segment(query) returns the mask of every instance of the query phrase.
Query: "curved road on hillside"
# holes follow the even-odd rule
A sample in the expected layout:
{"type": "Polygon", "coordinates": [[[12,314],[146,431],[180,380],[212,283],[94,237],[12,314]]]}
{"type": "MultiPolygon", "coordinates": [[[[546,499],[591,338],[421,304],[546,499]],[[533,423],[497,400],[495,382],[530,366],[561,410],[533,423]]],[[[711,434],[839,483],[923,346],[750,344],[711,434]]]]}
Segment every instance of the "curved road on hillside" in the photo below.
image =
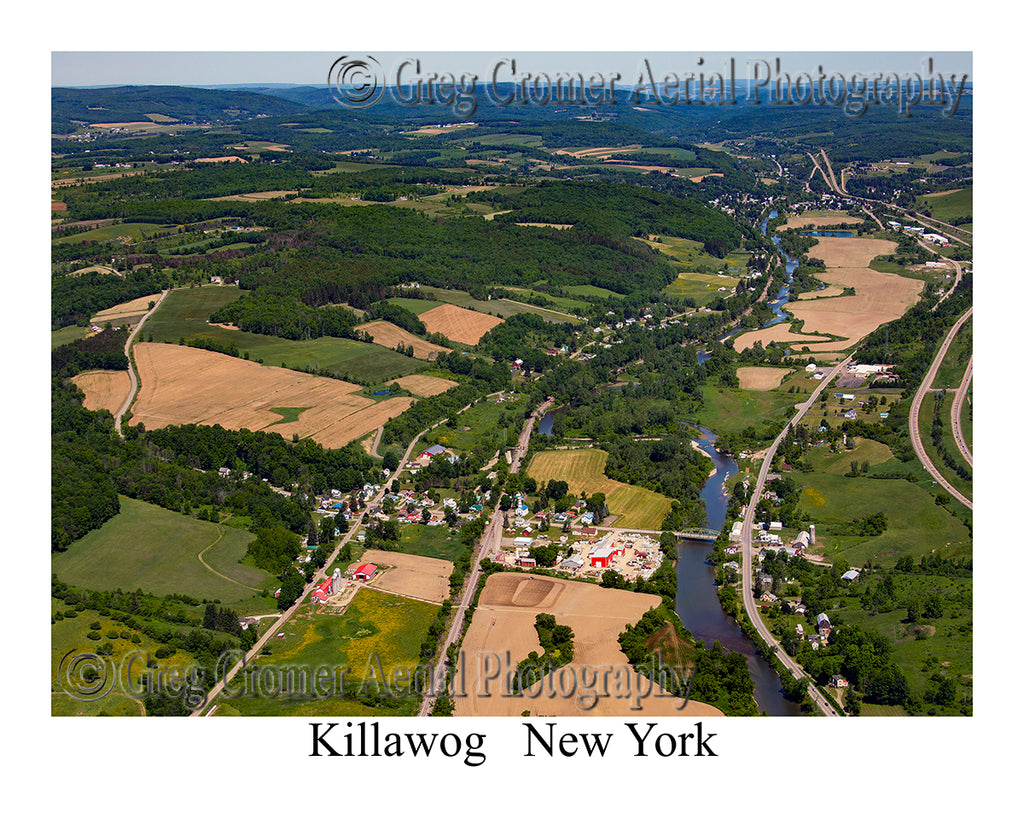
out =
{"type": "Polygon", "coordinates": [[[748,501],[743,523],[741,539],[743,559],[743,603],[751,622],[763,640],[776,650],[776,656],[797,679],[808,678],[808,694],[825,716],[842,716],[817,689],[800,665],[787,654],[762,620],[753,592],[753,555],[752,536],[756,507],[763,491],[776,451],[789,430],[795,426],[809,409],[813,407],[820,394],[843,368],[853,360],[853,353],[830,370],[807,400],[799,406],[799,410],[768,449],[751,496],[748,501]]]}
{"type": "Polygon", "coordinates": [[[139,387],[139,382],[131,352],[131,348],[144,323],[159,307],[169,291],[164,289],[152,308],[140,319],[139,323],[130,334],[125,345],[124,352],[129,362],[130,391],[128,396],[115,416],[115,430],[120,437],[124,437],[122,430],[122,418],[134,400],[139,387]]]}
{"type": "MultiPolygon", "coordinates": [[[[931,385],[952,341],[962,326],[973,313],[973,305],[959,318],[945,338],[942,344],[912,401],[909,419],[910,437],[915,452],[924,467],[940,486],[968,508],[973,510],[973,503],[950,484],[934,465],[926,453],[920,433],[919,422],[920,408],[926,394],[932,390],[931,385]]],[[[968,369],[968,375],[972,370],[972,364],[968,369]]],[[[967,373],[965,379],[962,388],[966,383],[967,373]]]]}

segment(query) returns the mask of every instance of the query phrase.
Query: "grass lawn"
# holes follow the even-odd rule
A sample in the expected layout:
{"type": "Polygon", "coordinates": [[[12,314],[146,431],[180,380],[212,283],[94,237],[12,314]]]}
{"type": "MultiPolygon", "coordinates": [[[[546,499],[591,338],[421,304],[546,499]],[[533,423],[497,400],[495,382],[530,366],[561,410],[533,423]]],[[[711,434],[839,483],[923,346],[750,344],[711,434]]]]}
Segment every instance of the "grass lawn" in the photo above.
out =
{"type": "Polygon", "coordinates": [[[798,508],[810,516],[809,523],[815,523],[818,545],[823,546],[826,560],[841,556],[857,567],[869,560],[890,566],[904,553],[917,558],[936,551],[944,557],[969,557],[972,553],[971,533],[961,522],[935,503],[931,494],[921,486],[899,479],[848,478],[833,474],[792,472],[790,476],[803,487],[798,508]],[[829,522],[848,521],[877,513],[882,512],[887,518],[887,531],[876,537],[829,534],[829,522]]]}
{"type": "Polygon", "coordinates": [[[671,508],[671,499],[653,491],[615,481],[603,474],[608,453],[598,449],[583,449],[579,450],[552,450],[536,453],[526,473],[538,481],[563,480],[568,484],[570,493],[578,495],[582,490],[591,495],[596,492],[604,493],[611,514],[617,516],[613,526],[625,528],[660,529],[665,516],[671,508]]]}
{"type": "Polygon", "coordinates": [[[52,556],[52,570],[66,583],[96,590],[139,589],[158,595],[181,593],[200,599],[218,599],[227,604],[250,599],[276,582],[272,576],[258,569],[238,563],[254,535],[243,530],[202,521],[133,499],[120,497],[121,511],[99,529],[90,532],[64,552],[52,556]],[[199,559],[200,553],[211,568],[207,568],[199,559]]]}
{"type": "MultiPolygon", "coordinates": [[[[419,651],[438,606],[362,588],[342,614],[323,613],[305,602],[281,632],[286,636],[270,640],[271,656],[261,656],[254,664],[254,680],[276,680],[274,669],[330,669],[332,682],[341,678],[339,669],[346,668],[344,680],[361,684],[378,678],[382,672],[385,681],[399,683],[403,673],[411,675],[420,661],[419,651]]],[[[401,699],[398,709],[369,709],[352,699],[266,696],[254,697],[223,697],[228,713],[267,715],[271,714],[408,715],[414,713],[418,698],[401,699]]],[[[375,686],[370,682],[369,691],[373,693],[375,686]]],[[[235,689],[242,690],[240,680],[235,689]]]]}

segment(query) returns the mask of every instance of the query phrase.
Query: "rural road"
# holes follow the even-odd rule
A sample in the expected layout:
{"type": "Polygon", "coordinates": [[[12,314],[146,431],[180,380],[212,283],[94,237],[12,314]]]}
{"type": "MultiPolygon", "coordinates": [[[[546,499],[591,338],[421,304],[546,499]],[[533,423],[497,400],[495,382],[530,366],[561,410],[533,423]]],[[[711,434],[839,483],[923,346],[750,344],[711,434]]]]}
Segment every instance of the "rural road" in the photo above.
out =
{"type": "MultiPolygon", "coordinates": [[[[944,340],[912,401],[909,417],[910,436],[915,453],[925,468],[940,486],[969,509],[973,510],[973,503],[951,485],[933,464],[927,454],[922,440],[919,425],[920,408],[924,398],[931,389],[931,385],[952,341],[962,326],[973,313],[973,305],[957,320],[944,340]]],[[[972,373],[973,357],[961,386],[962,393],[967,391],[962,388],[967,385],[967,378],[972,373]]]]}
{"type": "MultiPolygon", "coordinates": [[[[413,453],[418,442],[423,435],[446,422],[447,417],[418,433],[411,441],[404,453],[398,467],[389,479],[385,481],[378,493],[350,523],[349,529],[339,542],[327,560],[324,567],[318,570],[291,607],[281,614],[245,655],[211,688],[202,704],[192,712],[190,716],[202,716],[204,711],[212,704],[239,671],[256,659],[267,642],[283,628],[305,599],[327,576],[327,569],[336,561],[341,550],[350,540],[363,520],[367,510],[380,504],[385,494],[390,490],[391,484],[402,470],[413,453]]],[[[474,405],[470,403],[455,414],[461,414],[474,405]]],[[[215,705],[204,715],[211,716],[216,709],[215,705]]]]}
{"type": "Polygon", "coordinates": [[[139,381],[131,354],[131,348],[144,323],[156,311],[170,290],[163,290],[152,308],[143,316],[126,341],[124,351],[129,361],[130,392],[127,398],[115,416],[115,430],[120,437],[124,437],[121,426],[123,417],[134,400],[139,387],[139,381]]]}
{"type": "MultiPolygon", "coordinates": [[[[758,478],[748,502],[743,522],[741,541],[743,558],[742,598],[748,617],[763,640],[776,649],[776,657],[799,679],[807,676],[799,664],[786,653],[762,620],[753,593],[753,552],[752,539],[756,507],[764,488],[776,451],[789,430],[797,424],[832,380],[854,358],[852,354],[829,371],[818,386],[767,450],[758,478]]],[[[825,716],[841,716],[808,678],[808,693],[825,716]]]]}
{"type": "MultiPolygon", "coordinates": [[[[434,676],[421,704],[418,715],[427,716],[431,713],[438,693],[444,689],[448,667],[445,662],[449,648],[461,637],[466,613],[475,596],[480,577],[482,559],[496,553],[500,547],[502,528],[502,515],[495,512],[481,537],[471,571],[464,583],[458,605],[454,612],[437,656],[439,663],[434,670],[434,676]]],[[[527,450],[535,422],[545,414],[552,403],[550,397],[534,411],[524,425],[513,453],[510,474],[517,473],[527,450]]]]}

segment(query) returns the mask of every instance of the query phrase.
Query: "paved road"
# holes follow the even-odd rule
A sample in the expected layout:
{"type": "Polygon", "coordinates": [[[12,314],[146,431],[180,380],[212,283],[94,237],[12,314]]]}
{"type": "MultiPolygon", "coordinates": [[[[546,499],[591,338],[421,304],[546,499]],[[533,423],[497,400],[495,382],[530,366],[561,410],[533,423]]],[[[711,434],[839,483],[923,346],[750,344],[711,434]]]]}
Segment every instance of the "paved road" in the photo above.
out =
{"type": "Polygon", "coordinates": [[[139,381],[131,354],[131,348],[144,323],[158,308],[169,291],[164,289],[152,308],[140,319],[139,323],[130,334],[126,342],[124,351],[129,360],[130,391],[128,396],[115,416],[115,430],[120,437],[124,437],[122,430],[122,418],[134,400],[139,387],[139,381]]]}
{"type": "MultiPolygon", "coordinates": [[[[764,488],[776,451],[789,430],[795,426],[809,409],[813,407],[820,394],[843,368],[853,360],[852,354],[827,373],[813,393],[799,408],[796,414],[768,449],[751,495],[743,522],[741,541],[743,557],[743,603],[748,616],[761,638],[776,649],[776,657],[799,679],[807,676],[799,664],[787,654],[762,620],[753,592],[753,554],[752,537],[756,507],[764,488]]],[[[808,692],[820,710],[827,716],[841,716],[817,689],[808,677],[808,692]]]]}
{"type": "Polygon", "coordinates": [[[969,465],[973,468],[973,460],[972,453],[964,437],[961,423],[963,402],[968,392],[969,386],[973,376],[973,354],[969,361],[962,381],[955,395],[951,410],[951,428],[959,450],[969,465]]]}
{"type": "MultiPolygon", "coordinates": [[[[921,437],[919,425],[920,408],[926,394],[932,389],[931,385],[952,341],[962,326],[973,313],[973,305],[956,322],[944,340],[912,401],[909,418],[910,437],[916,454],[924,467],[940,486],[952,496],[973,511],[973,503],[950,484],[934,465],[926,453],[921,437]]],[[[969,374],[973,367],[968,367],[969,374]]]]}
{"type": "MultiPolygon", "coordinates": [[[[461,637],[466,613],[475,595],[481,573],[481,563],[483,559],[497,553],[500,548],[503,516],[499,511],[495,511],[480,540],[471,570],[463,585],[458,605],[455,609],[437,655],[438,663],[434,670],[434,676],[421,704],[418,715],[426,716],[431,713],[437,698],[437,693],[444,690],[448,667],[445,662],[449,648],[461,637]]],[[[517,473],[527,451],[535,422],[545,414],[553,402],[549,398],[534,411],[524,425],[513,453],[510,474],[517,473]]]]}

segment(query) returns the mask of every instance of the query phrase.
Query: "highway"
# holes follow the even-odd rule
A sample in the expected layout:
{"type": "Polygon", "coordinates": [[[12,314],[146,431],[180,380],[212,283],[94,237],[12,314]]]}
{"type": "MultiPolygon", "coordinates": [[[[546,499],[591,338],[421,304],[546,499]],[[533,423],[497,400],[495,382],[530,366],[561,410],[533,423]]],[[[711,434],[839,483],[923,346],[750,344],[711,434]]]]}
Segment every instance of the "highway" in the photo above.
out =
{"type": "MultiPolygon", "coordinates": [[[[828,385],[853,359],[852,354],[827,373],[819,385],[805,402],[800,405],[796,414],[767,450],[757,481],[748,500],[742,528],[741,542],[743,555],[742,566],[743,603],[749,619],[763,640],[776,649],[776,657],[799,679],[807,676],[799,664],[787,654],[762,620],[753,592],[753,531],[756,508],[764,489],[776,451],[789,430],[798,423],[828,385]]],[[[822,713],[828,716],[842,716],[816,688],[808,677],[808,693],[822,713]]]]}
{"type": "MultiPolygon", "coordinates": [[[[938,484],[952,496],[973,511],[973,503],[950,484],[943,476],[931,461],[926,452],[921,437],[919,425],[920,408],[925,396],[932,389],[931,385],[952,341],[962,326],[973,313],[973,305],[959,318],[945,338],[942,344],[912,401],[909,418],[910,437],[915,453],[925,468],[938,484]]],[[[965,393],[965,387],[972,372],[973,358],[967,370],[958,395],[965,393]]],[[[961,446],[962,432],[957,446],[961,446]]],[[[959,406],[954,400],[954,407],[959,406]]]]}
{"type": "Polygon", "coordinates": [[[962,382],[956,392],[951,409],[951,428],[959,450],[969,465],[973,468],[973,460],[972,453],[965,440],[961,426],[962,408],[963,402],[967,394],[973,375],[973,354],[969,360],[962,382]]]}
{"type": "MultiPolygon", "coordinates": [[[[418,713],[419,716],[428,716],[433,709],[438,693],[444,690],[448,667],[445,663],[449,647],[461,638],[466,613],[474,598],[480,578],[482,560],[498,552],[501,542],[503,515],[496,511],[480,539],[479,547],[476,552],[472,568],[463,585],[458,605],[454,610],[443,640],[436,656],[438,661],[430,687],[425,694],[418,713]]],[[[529,446],[529,442],[535,422],[545,414],[552,404],[550,397],[534,411],[525,423],[513,452],[510,474],[517,473],[529,446]]]]}

